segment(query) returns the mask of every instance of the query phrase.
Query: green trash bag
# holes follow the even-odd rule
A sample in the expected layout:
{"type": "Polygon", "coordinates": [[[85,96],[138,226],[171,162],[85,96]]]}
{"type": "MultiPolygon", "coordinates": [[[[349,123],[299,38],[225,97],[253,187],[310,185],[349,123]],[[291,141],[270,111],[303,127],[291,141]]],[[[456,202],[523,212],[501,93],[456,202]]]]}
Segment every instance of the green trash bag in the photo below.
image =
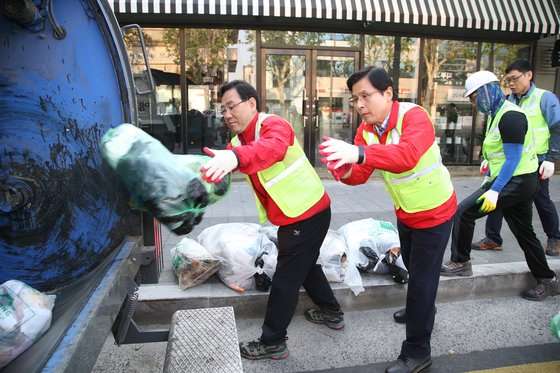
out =
{"type": "Polygon", "coordinates": [[[560,312],[552,318],[550,322],[550,329],[553,336],[559,340],[560,340],[560,312]]]}
{"type": "Polygon", "coordinates": [[[208,183],[201,179],[199,169],[210,157],[199,155],[180,155],[171,153],[157,140],[134,125],[126,123],[111,129],[103,137],[101,143],[101,149],[103,157],[124,183],[131,195],[131,203],[133,207],[148,211],[176,234],[188,234],[201,220],[206,206],[217,201],[226,194],[230,185],[230,176],[225,177],[220,183],[208,183]]]}

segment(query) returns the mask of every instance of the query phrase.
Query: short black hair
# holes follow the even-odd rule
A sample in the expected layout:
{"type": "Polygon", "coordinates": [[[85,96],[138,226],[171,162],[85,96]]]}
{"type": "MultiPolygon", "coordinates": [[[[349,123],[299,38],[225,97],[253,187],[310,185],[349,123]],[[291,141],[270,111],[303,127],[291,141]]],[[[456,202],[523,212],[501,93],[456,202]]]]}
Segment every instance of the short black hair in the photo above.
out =
{"type": "Polygon", "coordinates": [[[350,91],[354,85],[362,79],[367,76],[369,80],[373,87],[382,92],[383,92],[388,88],[393,86],[393,82],[391,78],[385,69],[372,66],[370,66],[352,74],[347,80],[347,85],[350,91]]]}
{"type": "Polygon", "coordinates": [[[221,98],[228,90],[235,89],[238,94],[242,100],[247,100],[251,98],[255,98],[257,111],[260,111],[260,101],[256,89],[252,85],[245,81],[241,80],[235,80],[226,83],[220,87],[219,94],[221,98]]]}
{"type": "Polygon", "coordinates": [[[505,73],[507,74],[514,70],[516,70],[520,72],[525,73],[529,71],[533,71],[533,68],[531,64],[528,60],[524,59],[518,59],[513,62],[506,67],[505,73]]]}

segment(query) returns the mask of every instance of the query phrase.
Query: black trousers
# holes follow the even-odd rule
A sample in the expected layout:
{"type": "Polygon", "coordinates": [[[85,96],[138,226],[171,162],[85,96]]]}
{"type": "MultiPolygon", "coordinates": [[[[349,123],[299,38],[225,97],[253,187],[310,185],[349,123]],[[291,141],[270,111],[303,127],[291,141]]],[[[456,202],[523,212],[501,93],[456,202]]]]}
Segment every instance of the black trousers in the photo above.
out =
{"type": "MultiPolygon", "coordinates": [[[[549,239],[560,239],[559,222],[558,214],[555,206],[550,197],[549,190],[549,179],[543,180],[539,179],[539,188],[534,198],[534,203],[541,221],[544,231],[549,239]]],[[[497,209],[487,217],[485,229],[486,236],[497,244],[502,245],[503,240],[500,234],[501,228],[502,226],[503,214],[501,210],[497,209]]]]}
{"type": "Polygon", "coordinates": [[[438,287],[441,266],[444,254],[451,233],[452,219],[442,224],[428,229],[413,229],[398,221],[397,223],[403,260],[409,272],[409,278],[406,302],[406,313],[407,317],[406,330],[406,339],[402,344],[401,355],[414,358],[424,358],[431,354],[430,340],[435,318],[435,301],[438,287]]]}
{"type": "MultiPolygon", "coordinates": [[[[501,210],[506,221],[524,253],[529,268],[534,277],[540,279],[554,278],[554,272],[549,268],[542,245],[537,238],[532,225],[532,203],[538,188],[538,179],[537,172],[513,177],[498,196],[497,207],[501,210]]],[[[476,220],[488,214],[479,211],[481,203],[476,200],[491,187],[491,183],[487,183],[461,202],[454,219],[451,248],[451,260],[455,262],[465,262],[469,260],[475,224],[476,220]]]]}
{"type": "Polygon", "coordinates": [[[306,220],[293,224],[280,227],[278,231],[278,258],[276,270],[273,278],[262,331],[261,341],[266,344],[275,344],[284,339],[287,333],[287,329],[295,311],[299,295],[299,290],[302,285],[313,302],[322,309],[339,311],[340,307],[324,274],[321,266],[317,264],[320,249],[330,224],[331,212],[329,208],[324,211],[306,220]]]}

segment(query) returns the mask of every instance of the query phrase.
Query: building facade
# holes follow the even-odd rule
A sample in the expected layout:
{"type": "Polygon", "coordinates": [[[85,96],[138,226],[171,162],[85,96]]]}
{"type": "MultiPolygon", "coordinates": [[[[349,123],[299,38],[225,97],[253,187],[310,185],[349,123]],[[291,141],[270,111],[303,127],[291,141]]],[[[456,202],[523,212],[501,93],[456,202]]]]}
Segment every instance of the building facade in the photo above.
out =
{"type": "Polygon", "coordinates": [[[463,96],[463,86],[468,75],[481,69],[491,70],[501,79],[506,66],[516,58],[528,58],[536,68],[536,84],[559,94],[560,74],[550,63],[552,48],[560,28],[558,1],[549,0],[299,0],[122,0],[111,3],[121,25],[136,23],[142,26],[148,66],[144,62],[139,35],[126,32],[125,37],[138,86],[145,88],[151,76],[156,93],[139,95],[140,125],[159,139],[170,149],[179,153],[200,153],[203,146],[222,148],[228,142],[229,135],[220,115],[219,85],[234,79],[243,79],[254,85],[260,94],[261,111],[278,114],[290,121],[309,158],[319,168],[317,146],[324,135],[352,141],[359,119],[349,106],[350,93],[345,83],[348,76],[358,69],[371,65],[383,67],[392,75],[398,100],[419,103],[429,112],[433,120],[444,163],[462,165],[479,163],[484,119],[463,96]]]}

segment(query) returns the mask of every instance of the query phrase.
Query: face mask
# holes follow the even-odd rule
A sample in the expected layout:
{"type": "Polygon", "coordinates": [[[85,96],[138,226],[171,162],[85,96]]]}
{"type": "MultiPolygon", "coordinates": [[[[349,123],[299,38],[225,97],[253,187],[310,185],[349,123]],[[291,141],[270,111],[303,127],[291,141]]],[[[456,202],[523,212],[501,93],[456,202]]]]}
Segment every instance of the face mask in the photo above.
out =
{"type": "Polygon", "coordinates": [[[505,97],[501,89],[501,88],[497,82],[494,82],[487,84],[478,89],[477,94],[476,104],[479,111],[485,114],[495,114],[502,104],[505,99],[505,97]]]}

